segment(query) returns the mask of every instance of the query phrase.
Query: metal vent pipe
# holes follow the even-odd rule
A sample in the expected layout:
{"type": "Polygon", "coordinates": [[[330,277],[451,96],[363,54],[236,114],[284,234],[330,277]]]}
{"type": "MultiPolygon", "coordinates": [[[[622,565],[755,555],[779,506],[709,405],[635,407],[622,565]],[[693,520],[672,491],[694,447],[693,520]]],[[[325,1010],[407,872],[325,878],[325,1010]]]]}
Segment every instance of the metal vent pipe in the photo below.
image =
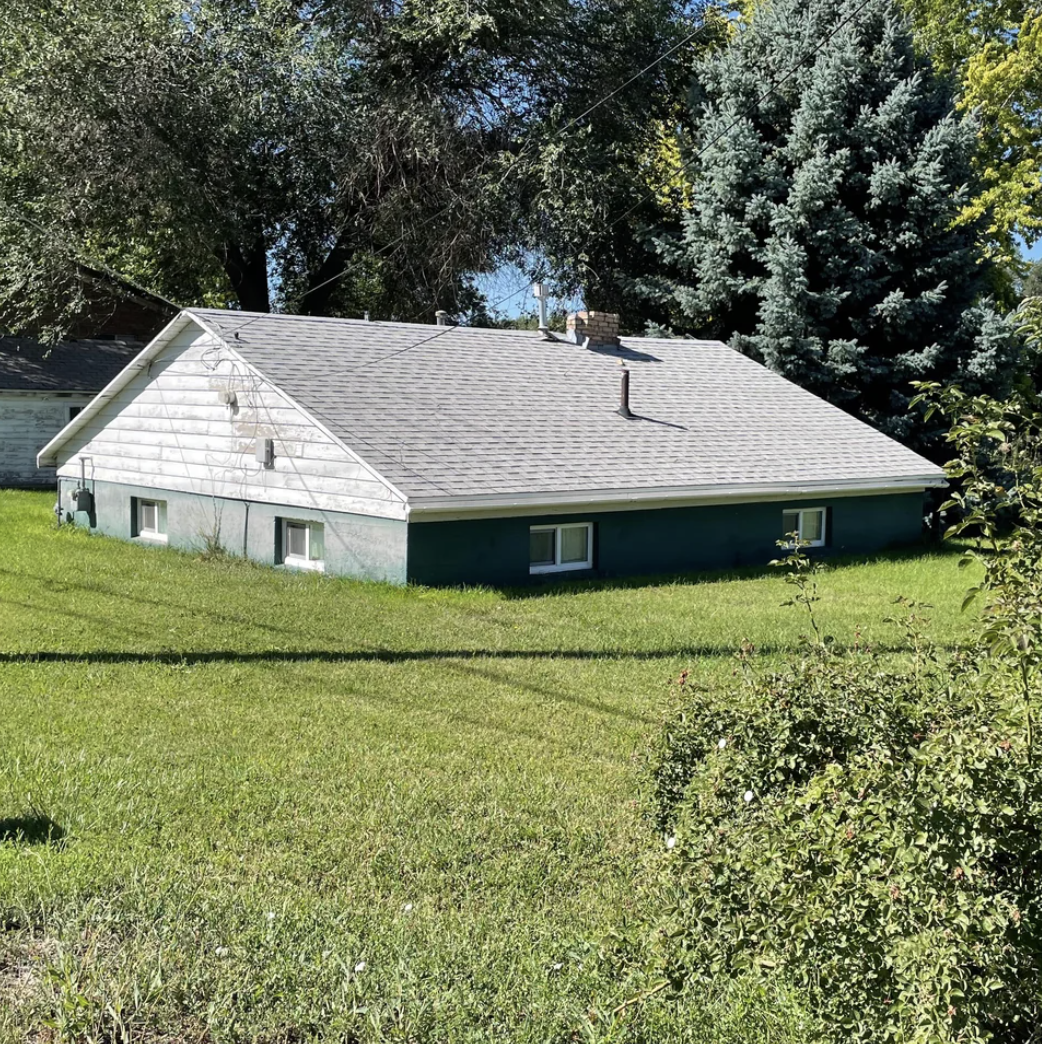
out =
{"type": "Polygon", "coordinates": [[[620,394],[620,404],[618,412],[621,416],[627,419],[632,419],[634,415],[631,411],[630,406],[630,371],[625,368],[621,371],[620,394]]]}

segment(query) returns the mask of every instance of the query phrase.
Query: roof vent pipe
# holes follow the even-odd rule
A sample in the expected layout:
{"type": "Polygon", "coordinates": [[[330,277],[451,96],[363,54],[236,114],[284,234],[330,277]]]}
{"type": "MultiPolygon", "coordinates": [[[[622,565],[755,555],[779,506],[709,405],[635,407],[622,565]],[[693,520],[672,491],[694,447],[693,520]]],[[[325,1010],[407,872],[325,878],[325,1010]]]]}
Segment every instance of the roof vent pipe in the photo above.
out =
{"type": "Polygon", "coordinates": [[[629,403],[630,383],[630,372],[627,368],[623,368],[621,373],[619,414],[626,419],[633,419],[634,415],[631,411],[629,403]]]}
{"type": "Polygon", "coordinates": [[[448,320],[448,312],[442,309],[440,309],[435,312],[436,324],[440,326],[445,326],[449,325],[448,320]]]}
{"type": "Polygon", "coordinates": [[[539,315],[538,330],[543,336],[543,340],[554,340],[549,329],[547,317],[547,302],[548,296],[545,284],[539,282],[535,282],[532,287],[533,296],[538,302],[538,309],[539,315]]]}

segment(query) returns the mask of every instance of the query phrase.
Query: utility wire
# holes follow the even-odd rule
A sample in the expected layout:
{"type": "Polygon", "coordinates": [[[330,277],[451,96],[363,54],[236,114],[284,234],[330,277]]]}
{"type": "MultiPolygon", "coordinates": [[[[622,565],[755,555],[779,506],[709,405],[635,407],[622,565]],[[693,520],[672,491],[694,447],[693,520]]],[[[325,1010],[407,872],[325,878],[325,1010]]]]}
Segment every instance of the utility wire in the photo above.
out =
{"type": "MultiPolygon", "coordinates": [[[[756,98],[757,107],[793,76],[811,59],[819,55],[824,47],[865,9],[872,0],[863,0],[857,7],[833,27],[831,31],[781,77],[756,98]]],[[[466,329],[462,327],[447,326],[437,332],[412,344],[360,365],[359,369],[394,358],[414,349],[423,346],[453,330],[466,329]]],[[[700,148],[694,156],[680,165],[681,171],[687,172],[690,166],[702,158],[705,153],[734,129],[744,117],[738,116],[708,142],[700,148]]],[[[607,225],[607,231],[625,219],[658,191],[653,189],[630,208],[607,225]]],[[[526,282],[490,306],[492,310],[526,290],[531,283],[526,282]]]]}
{"type": "Polygon", "coordinates": [[[14,220],[38,232],[48,240],[56,245],[76,264],[124,284],[141,293],[162,301],[176,311],[181,311],[185,307],[155,291],[145,287],[93,257],[84,261],[76,248],[56,235],[53,230],[18,212],[11,204],[1,199],[0,203],[14,220]]]}
{"type": "MultiPolygon", "coordinates": [[[[541,147],[561,137],[628,87],[693,41],[710,27],[711,23],[704,21],[704,14],[702,23],[666,51],[632,75],[624,82],[592,103],[583,111],[544,139],[530,137],[514,156],[506,177],[511,176],[518,168],[522,158],[533,146],[541,147]]],[[[427,226],[443,217],[460,202],[457,198],[403,232],[368,257],[382,257],[391,254],[414,232],[427,226]]],[[[295,297],[288,300],[286,304],[298,304],[311,294],[344,277],[358,267],[361,261],[355,261],[346,265],[343,269],[295,297]]],[[[491,154],[484,159],[472,176],[479,174],[492,160],[491,154]]],[[[237,329],[243,329],[256,320],[252,319],[237,329]]]]}

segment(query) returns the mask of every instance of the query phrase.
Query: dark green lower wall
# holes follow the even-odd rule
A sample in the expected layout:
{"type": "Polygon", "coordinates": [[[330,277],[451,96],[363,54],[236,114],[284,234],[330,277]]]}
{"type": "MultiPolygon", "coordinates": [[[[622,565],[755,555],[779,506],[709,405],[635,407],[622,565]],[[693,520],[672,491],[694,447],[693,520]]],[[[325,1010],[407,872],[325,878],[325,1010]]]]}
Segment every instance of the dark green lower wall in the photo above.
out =
{"type": "Polygon", "coordinates": [[[611,577],[658,574],[762,564],[778,556],[776,541],[783,536],[782,510],[797,507],[827,507],[829,523],[828,545],[815,553],[838,554],[866,552],[916,541],[921,536],[924,499],[921,493],[898,494],[609,512],[597,512],[569,515],[410,523],[408,537],[408,581],[430,585],[474,584],[511,585],[588,577],[611,577]],[[529,575],[529,526],[565,522],[594,522],[594,566],[592,570],[529,575]]]}

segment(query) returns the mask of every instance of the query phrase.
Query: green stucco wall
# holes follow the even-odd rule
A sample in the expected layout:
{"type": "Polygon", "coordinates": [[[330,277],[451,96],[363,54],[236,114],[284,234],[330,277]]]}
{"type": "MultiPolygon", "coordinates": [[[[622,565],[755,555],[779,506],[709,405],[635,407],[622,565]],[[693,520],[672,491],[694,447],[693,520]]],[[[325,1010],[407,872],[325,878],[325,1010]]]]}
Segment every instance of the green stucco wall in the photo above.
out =
{"type": "Polygon", "coordinates": [[[766,563],[778,555],[776,541],[783,536],[782,510],[799,507],[824,507],[828,509],[828,545],[815,553],[837,554],[867,552],[918,540],[922,532],[923,494],[910,493],[829,499],[817,498],[799,500],[547,516],[436,522],[409,522],[408,581],[430,585],[473,584],[512,585],[589,577],[661,574],[766,563]],[[592,570],[529,575],[529,526],[567,522],[594,522],[594,566],[592,570]]]}
{"type": "Polygon", "coordinates": [[[94,517],[76,511],[71,492],[80,484],[76,480],[62,479],[61,486],[62,517],[103,534],[134,541],[132,499],[138,497],[166,501],[167,546],[190,550],[202,550],[211,535],[231,554],[244,555],[248,557],[263,564],[275,565],[278,519],[285,518],[323,523],[325,573],[401,584],[406,582],[406,522],[373,517],[213,497],[107,482],[87,482],[94,495],[94,517]]]}

